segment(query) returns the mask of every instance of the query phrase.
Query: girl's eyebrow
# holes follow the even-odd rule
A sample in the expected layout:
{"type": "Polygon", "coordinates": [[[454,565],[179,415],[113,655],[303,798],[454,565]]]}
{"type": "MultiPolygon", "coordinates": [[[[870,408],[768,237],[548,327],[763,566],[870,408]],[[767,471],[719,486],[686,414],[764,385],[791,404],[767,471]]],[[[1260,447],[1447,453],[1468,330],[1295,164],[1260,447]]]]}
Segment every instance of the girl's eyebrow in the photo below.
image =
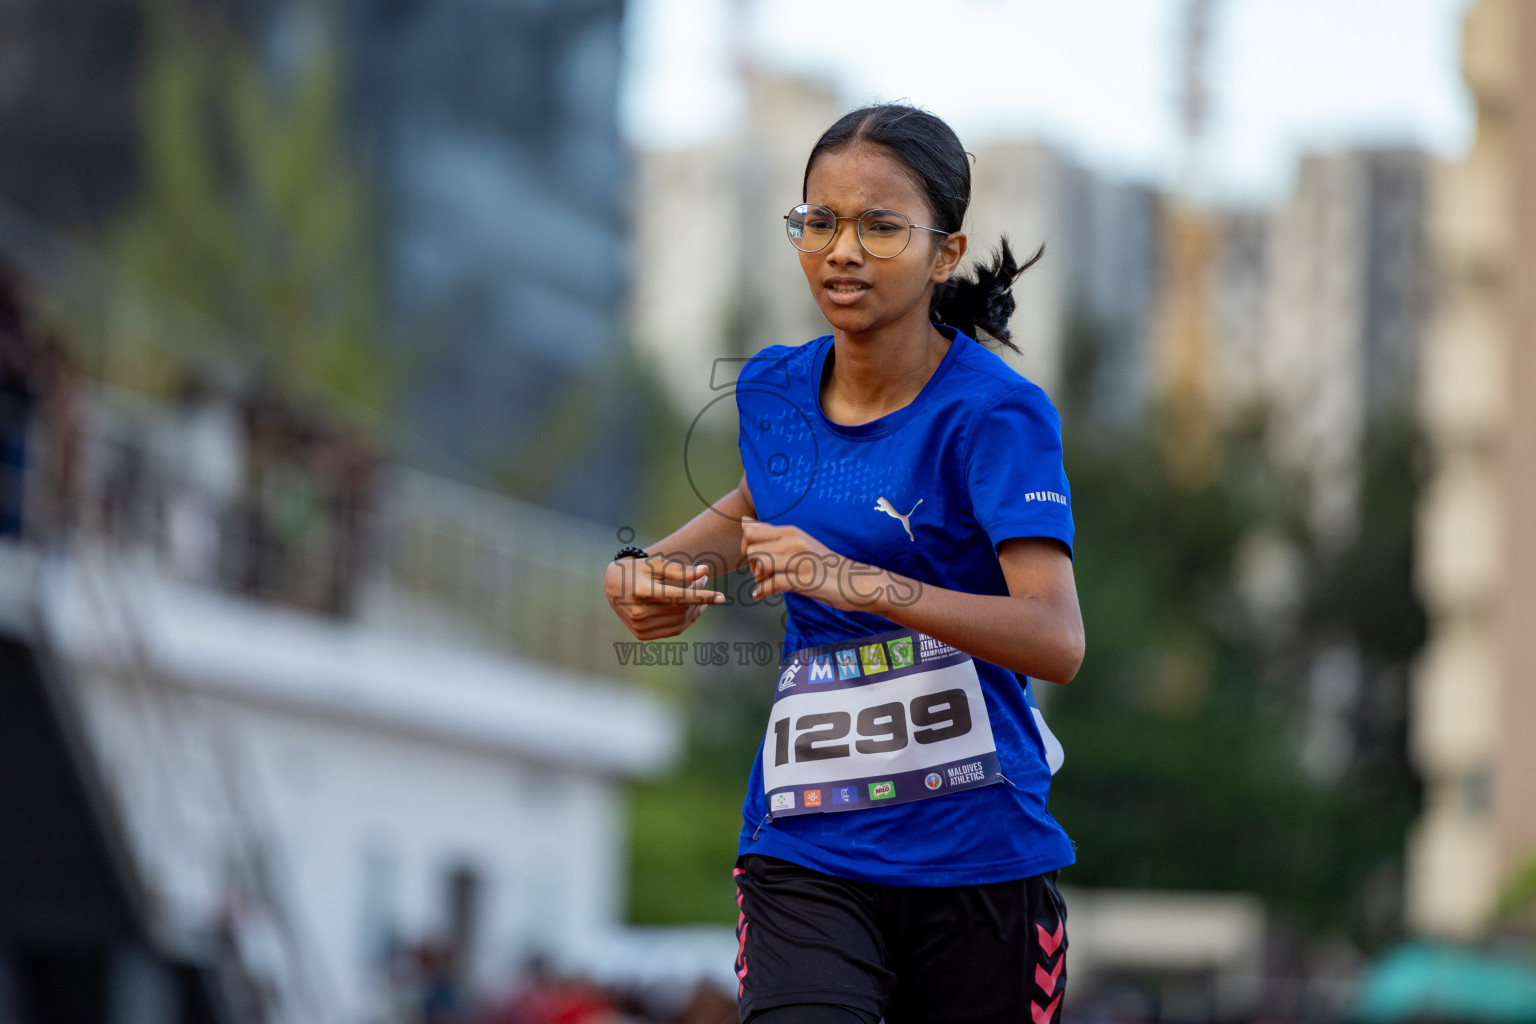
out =
{"type": "Polygon", "coordinates": [[[845,214],[830,203],[824,202],[817,202],[808,198],[805,202],[809,205],[822,206],[830,210],[838,217],[846,216],[856,218],[861,216],[865,213],[878,210],[887,210],[907,215],[899,207],[878,204],[869,206],[855,213],[845,214]]]}

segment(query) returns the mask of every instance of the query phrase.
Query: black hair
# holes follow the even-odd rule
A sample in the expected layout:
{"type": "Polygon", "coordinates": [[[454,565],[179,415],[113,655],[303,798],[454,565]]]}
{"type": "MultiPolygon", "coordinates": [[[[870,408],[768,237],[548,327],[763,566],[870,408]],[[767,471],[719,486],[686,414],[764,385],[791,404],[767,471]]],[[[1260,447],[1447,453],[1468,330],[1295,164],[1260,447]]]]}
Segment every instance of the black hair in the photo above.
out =
{"type": "MultiPolygon", "coordinates": [[[[970,201],[971,179],[969,155],[947,123],[929,112],[905,103],[872,105],[847,113],[823,133],[812,149],[806,165],[801,198],[805,201],[810,170],[818,155],[860,143],[882,146],[910,170],[934,215],[933,227],[952,233],[960,230],[970,201]]],[[[933,288],[929,320],[956,328],[976,338],[981,332],[1018,353],[1007,324],[1016,306],[1010,289],[1015,280],[1043,256],[1044,244],[1020,266],[1004,236],[989,262],[978,262],[971,277],[956,274],[933,288]]]]}

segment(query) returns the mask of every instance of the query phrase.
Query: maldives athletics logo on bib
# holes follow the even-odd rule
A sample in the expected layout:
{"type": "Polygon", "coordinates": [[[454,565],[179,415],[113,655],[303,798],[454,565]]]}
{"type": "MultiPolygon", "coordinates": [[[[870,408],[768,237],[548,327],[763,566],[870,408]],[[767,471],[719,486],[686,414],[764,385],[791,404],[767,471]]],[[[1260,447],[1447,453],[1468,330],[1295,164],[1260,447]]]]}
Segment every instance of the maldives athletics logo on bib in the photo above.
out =
{"type": "Polygon", "coordinates": [[[937,790],[943,785],[943,778],[936,772],[927,775],[923,781],[928,790],[937,790]]]}

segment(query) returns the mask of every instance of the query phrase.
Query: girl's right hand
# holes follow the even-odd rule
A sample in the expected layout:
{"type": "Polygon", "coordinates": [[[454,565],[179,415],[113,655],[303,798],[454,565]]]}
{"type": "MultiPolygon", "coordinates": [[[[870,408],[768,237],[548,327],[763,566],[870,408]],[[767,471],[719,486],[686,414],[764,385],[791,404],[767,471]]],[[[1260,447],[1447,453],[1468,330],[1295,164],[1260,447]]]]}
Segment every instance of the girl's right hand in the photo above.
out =
{"type": "Polygon", "coordinates": [[[610,605],[632,634],[641,640],[662,639],[680,634],[698,618],[706,604],[724,603],[726,595],[706,588],[709,567],[684,565],[658,555],[647,558],[622,558],[610,563],[605,570],[604,587],[610,605]]]}

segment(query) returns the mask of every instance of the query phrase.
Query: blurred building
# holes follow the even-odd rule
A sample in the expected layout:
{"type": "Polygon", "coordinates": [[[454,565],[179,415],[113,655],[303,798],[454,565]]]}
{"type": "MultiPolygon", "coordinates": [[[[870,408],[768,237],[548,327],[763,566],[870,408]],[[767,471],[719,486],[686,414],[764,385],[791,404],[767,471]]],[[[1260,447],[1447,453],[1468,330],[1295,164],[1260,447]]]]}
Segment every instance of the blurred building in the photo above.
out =
{"type": "Polygon", "coordinates": [[[1338,546],[1357,532],[1362,447],[1369,427],[1395,415],[1405,416],[1412,403],[1427,317],[1431,267],[1425,228],[1428,159],[1418,151],[1355,149],[1303,157],[1290,195],[1273,209],[1199,209],[1168,203],[1161,216],[1185,235],[1182,246],[1168,246],[1158,278],[1160,316],[1153,375],[1160,399],[1180,404],[1180,414],[1201,419],[1192,436],[1208,436],[1216,428],[1249,419],[1262,421],[1274,466],[1303,485],[1302,509],[1315,536],[1338,546]]]}
{"type": "MultiPolygon", "coordinates": [[[[1359,530],[1360,455],[1368,423],[1410,406],[1426,319],[1429,270],[1425,232],[1427,158],[1415,151],[1351,150],[1306,156],[1300,163],[1293,192],[1274,214],[1269,228],[1263,343],[1258,350],[1263,403],[1269,415],[1269,439],[1276,464],[1304,480],[1305,510],[1315,535],[1338,544],[1359,530]]],[[[1240,332],[1230,340],[1247,347],[1240,332]]],[[[1248,260],[1239,248],[1228,255],[1248,260]]]]}
{"type": "Polygon", "coordinates": [[[738,226],[743,218],[736,144],[727,143],[639,153],[636,160],[634,270],[631,314],[637,346],[655,366],[677,407],[691,415],[704,408],[713,396],[710,387],[711,360],[721,356],[736,356],[744,321],[739,308],[742,287],[741,262],[744,245],[738,226]]]}
{"type": "Polygon", "coordinates": [[[1017,142],[979,147],[974,153],[972,202],[966,227],[974,257],[987,259],[1003,235],[1021,261],[1045,244],[1045,258],[1013,287],[1017,306],[1011,326],[1020,354],[999,350],[1018,371],[1055,395],[1063,381],[1064,360],[1071,344],[1090,348],[1096,392],[1088,397],[1096,417],[1122,423],[1134,419],[1149,398],[1148,341],[1156,283],[1157,196],[1149,187],[1117,183],[1098,176],[1055,148],[1044,144],[1017,142]]]}
{"type": "MultiPolygon", "coordinates": [[[[630,505],[633,466],[623,402],[592,402],[593,382],[628,352],[625,322],[628,162],[617,124],[623,0],[481,2],[448,6],[414,2],[310,4],[297,0],[187,0],[156,10],[193,12],[200,23],[231,24],[262,59],[278,89],[316,46],[339,42],[349,146],[364,156],[377,198],[389,320],[407,340],[404,437],[413,442],[407,456],[440,472],[482,480],[504,476],[523,448],[549,441],[549,422],[596,419],[589,436],[567,450],[544,499],[591,518],[622,519],[630,505]],[[321,31],[317,20],[335,14],[334,32],[321,31]]],[[[39,0],[7,0],[0,11],[0,146],[0,198],[66,229],[94,232],[106,226],[131,203],[138,177],[141,74],[148,50],[145,10],[136,0],[97,0],[64,6],[39,0]]]]}
{"type": "Polygon", "coordinates": [[[1516,868],[1536,855],[1536,748],[1530,741],[1536,713],[1536,413],[1527,397],[1536,391],[1536,8],[1521,0],[1478,0],[1465,17],[1462,57],[1464,75],[1477,106],[1476,134],[1466,158],[1445,168],[1435,182],[1432,233],[1442,271],[1435,318],[1427,343],[1419,406],[1432,451],[1432,474],[1420,506],[1418,587],[1430,616],[1430,637],[1412,681],[1412,752],[1426,783],[1425,811],[1409,841],[1407,896],[1410,924],[1422,933],[1469,938],[1486,932],[1499,890],[1516,868]]]}
{"type": "Polygon", "coordinates": [[[400,638],[397,631],[316,620],[302,613],[257,605],[99,560],[99,552],[44,566],[8,543],[0,547],[4,573],[39,585],[7,589],[0,614],[5,684],[6,795],[0,815],[13,828],[0,843],[0,1020],[197,1020],[172,972],[155,969],[155,955],[207,970],[229,946],[226,971],[267,1010],[222,1019],[305,1022],[375,1019],[387,1002],[414,1005],[426,984],[451,985],[464,1001],[504,986],[535,956],[574,963],[623,924],[627,852],[623,777],[660,768],[676,750],[676,725],[650,698],[575,675],[445,642],[400,638]],[[101,986],[106,1016],[59,1017],[54,985],[101,986]],[[112,896],[111,872],[87,870],[97,843],[113,852],[128,899],[112,896]],[[117,960],[134,965],[141,977],[124,988],[112,979],[117,960]],[[66,797],[78,785],[98,801],[79,809],[66,797]],[[134,942],[136,926],[151,937],[145,949],[134,942]]]}
{"type": "Polygon", "coordinates": [[[692,415],[712,399],[711,368],[714,358],[747,356],[770,344],[797,345],[828,330],[785,234],[783,216],[800,201],[806,158],[815,142],[842,112],[831,89],[812,81],[751,71],[746,76],[748,111],[736,135],[722,142],[639,154],[635,196],[634,277],[631,315],[636,343],[660,369],[678,407],[692,415]]]}
{"type": "MultiPolygon", "coordinates": [[[[626,290],[628,161],[617,126],[623,0],[478,0],[467,5],[406,2],[346,4],[345,35],[357,136],[382,188],[390,295],[402,320],[430,326],[442,339],[436,351],[415,353],[420,375],[408,394],[412,423],[430,451],[444,453],[482,472],[503,467],[512,448],[535,440],[562,411],[578,407],[601,421],[590,432],[595,441],[564,466],[551,502],[593,518],[621,520],[626,513],[633,466],[622,404],[582,405],[594,375],[620,358],[628,343],[622,311],[626,290]]],[[[269,30],[279,39],[298,6],[285,0],[265,0],[277,13],[269,30]]]]}
{"type": "Polygon", "coordinates": [[[1211,274],[1207,287],[1211,337],[1218,339],[1209,357],[1215,417],[1228,423],[1261,406],[1265,398],[1266,301],[1269,287],[1270,243],[1273,215],[1268,210],[1223,210],[1212,213],[1214,241],[1211,274]]]}
{"type": "Polygon", "coordinates": [[[1083,1020],[1164,1020],[1201,1021],[1253,1019],[1257,1015],[1295,1019],[1320,1009],[1329,1017],[1335,1009],[1324,999],[1299,1000],[1275,971],[1276,949],[1271,923],[1260,900],[1243,894],[1138,890],[1066,888],[1064,892],[1070,915],[1071,992],[1064,1010],[1065,1017],[1083,1020]]]}
{"type": "Polygon", "coordinates": [[[667,712],[643,695],[543,665],[362,625],[323,623],[292,611],[259,607],[154,577],[115,577],[79,566],[54,578],[42,606],[70,695],[87,724],[95,760],[107,766],[137,867],[159,906],[162,925],[192,928],[233,912],[232,866],[259,852],[283,900],[285,955],[302,959],[343,1019],[354,1019],[416,967],[398,962],[429,952],[452,962],[447,973],[466,995],[506,984],[534,955],[570,962],[624,922],[628,819],[620,779],[662,768],[676,747],[676,726],[667,712]],[[102,635],[102,602],[120,630],[102,635]]]}
{"type": "Polygon", "coordinates": [[[135,179],[136,100],[131,79],[139,50],[141,7],[123,0],[86,0],[65,5],[41,0],[5,0],[0,11],[0,135],[0,196],[34,214],[68,226],[98,226],[128,198],[135,179]]]}

